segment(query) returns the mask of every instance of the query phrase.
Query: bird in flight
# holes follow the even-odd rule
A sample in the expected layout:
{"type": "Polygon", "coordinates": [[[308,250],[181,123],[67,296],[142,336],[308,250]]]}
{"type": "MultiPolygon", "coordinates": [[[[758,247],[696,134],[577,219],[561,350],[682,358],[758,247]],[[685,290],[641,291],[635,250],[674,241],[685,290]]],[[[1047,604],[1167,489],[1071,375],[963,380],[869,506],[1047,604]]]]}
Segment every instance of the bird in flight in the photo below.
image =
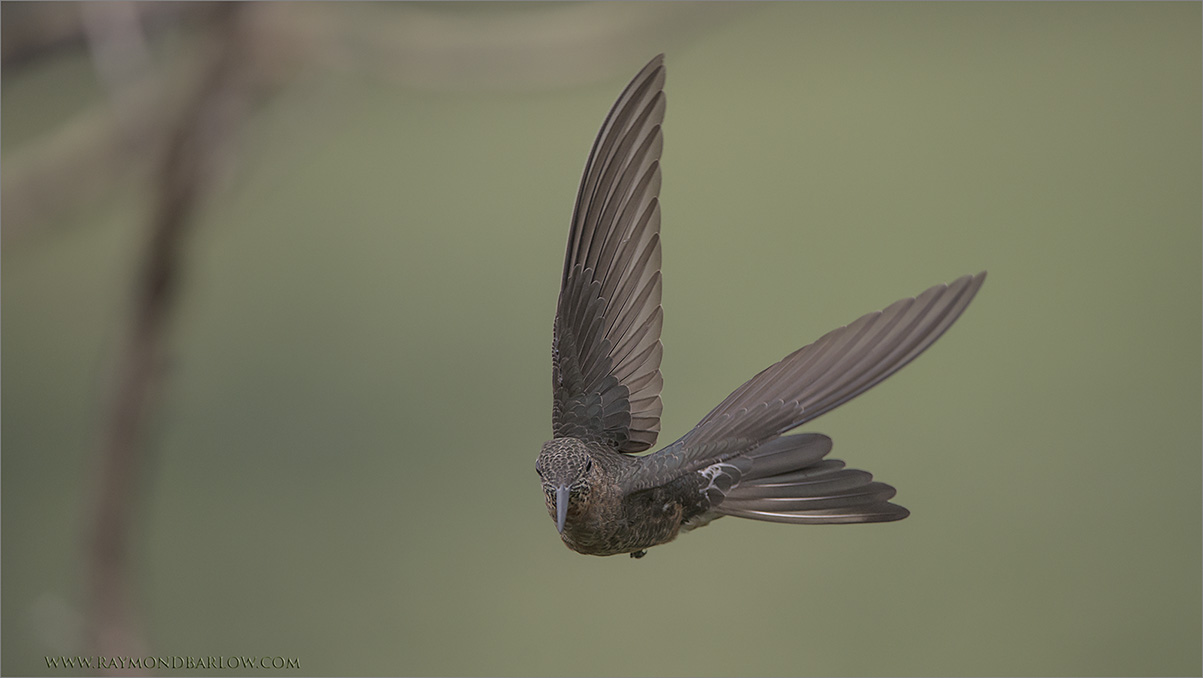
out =
{"type": "Polygon", "coordinates": [[[827,456],[832,440],[821,433],[784,434],[870,389],[918,356],[948,329],[968,305],[984,281],[985,272],[938,285],[832,331],[759,373],[733,392],[681,438],[655,453],[636,456],[656,444],[662,408],[661,339],[660,159],[665,108],[663,55],[656,56],[636,75],[612,107],[594,143],[582,177],[569,234],[553,331],[553,439],[543,445],[536,464],[549,512],[565,545],[581,554],[644,556],[645,550],[722,516],[798,524],[862,523],[901,520],[910,512],[890,501],[896,489],[827,456]]]}

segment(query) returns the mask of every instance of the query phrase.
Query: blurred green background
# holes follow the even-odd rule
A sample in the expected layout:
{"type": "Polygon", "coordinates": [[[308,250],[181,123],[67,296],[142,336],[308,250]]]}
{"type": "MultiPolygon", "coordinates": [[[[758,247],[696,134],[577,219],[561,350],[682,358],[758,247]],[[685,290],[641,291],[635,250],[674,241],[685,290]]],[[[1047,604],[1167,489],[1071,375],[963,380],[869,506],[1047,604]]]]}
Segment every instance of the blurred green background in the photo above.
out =
{"type": "MultiPolygon", "coordinates": [[[[1199,3],[296,5],[272,5],[256,21],[289,48],[271,96],[257,102],[241,126],[232,163],[202,207],[189,239],[166,379],[146,437],[150,452],[135,530],[135,583],[149,647],[156,655],[267,655],[299,658],[301,669],[261,674],[734,675],[1199,675],[1201,671],[1201,250],[1201,19],[1199,3]],[[599,123],[627,80],[658,51],[668,52],[664,169],[664,444],[677,438],[745,378],[830,329],[936,283],[988,268],[987,284],[955,328],[911,368],[806,428],[833,436],[836,456],[894,485],[913,516],[899,524],[802,528],[726,518],[639,559],[580,557],[562,546],[546,513],[532,463],[549,430],[551,320],[575,187],[599,123]]],[[[149,171],[99,164],[89,177],[105,184],[49,186],[46,201],[3,219],[2,648],[4,674],[50,674],[43,656],[83,653],[84,537],[100,438],[149,213],[149,171]]],[[[2,92],[4,201],[25,198],[9,181],[67,126],[108,103],[88,48],[70,45],[5,67],[2,92]]],[[[206,25],[180,14],[149,39],[152,63],[187,63],[206,25]]],[[[4,3],[5,41],[21,10],[4,3]]]]}

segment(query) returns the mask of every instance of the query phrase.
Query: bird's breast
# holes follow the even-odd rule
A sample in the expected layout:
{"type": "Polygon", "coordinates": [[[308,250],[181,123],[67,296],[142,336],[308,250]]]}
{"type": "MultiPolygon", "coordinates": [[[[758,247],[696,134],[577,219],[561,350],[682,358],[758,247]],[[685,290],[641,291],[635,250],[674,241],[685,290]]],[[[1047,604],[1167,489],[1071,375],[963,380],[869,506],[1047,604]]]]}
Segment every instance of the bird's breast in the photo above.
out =
{"type": "Polygon", "coordinates": [[[591,555],[611,555],[634,552],[671,541],[676,537],[684,523],[699,512],[698,499],[701,495],[696,490],[689,496],[683,496],[673,486],[653,488],[627,494],[619,492],[604,492],[591,495],[590,500],[574,514],[570,512],[569,520],[561,536],[566,545],[578,552],[591,555]]]}

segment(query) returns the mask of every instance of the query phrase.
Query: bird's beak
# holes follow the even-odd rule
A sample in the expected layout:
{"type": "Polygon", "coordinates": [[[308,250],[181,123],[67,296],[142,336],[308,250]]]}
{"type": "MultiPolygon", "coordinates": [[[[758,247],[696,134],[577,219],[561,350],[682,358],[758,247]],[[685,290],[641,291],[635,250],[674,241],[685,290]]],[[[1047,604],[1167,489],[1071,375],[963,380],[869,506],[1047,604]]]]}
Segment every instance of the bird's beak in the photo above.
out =
{"type": "Polygon", "coordinates": [[[556,520],[558,533],[562,533],[565,525],[569,501],[569,487],[566,485],[561,485],[556,488],[556,520]]]}

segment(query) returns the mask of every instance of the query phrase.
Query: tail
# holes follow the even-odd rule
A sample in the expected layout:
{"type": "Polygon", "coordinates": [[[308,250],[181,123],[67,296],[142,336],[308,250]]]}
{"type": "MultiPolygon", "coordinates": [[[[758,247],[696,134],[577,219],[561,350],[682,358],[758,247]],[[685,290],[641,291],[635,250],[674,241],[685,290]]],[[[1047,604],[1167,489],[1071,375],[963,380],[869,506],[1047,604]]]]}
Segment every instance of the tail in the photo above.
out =
{"type": "Polygon", "coordinates": [[[716,488],[721,496],[711,495],[713,510],[719,514],[766,521],[800,524],[830,524],[880,522],[899,520],[909,516],[909,510],[888,501],[897,493],[892,486],[873,480],[872,474],[866,471],[846,468],[842,460],[823,458],[832,450],[832,440],[823,434],[807,433],[779,437],[727,462],[732,468],[726,474],[732,482],[724,492],[720,482],[716,488]]]}

